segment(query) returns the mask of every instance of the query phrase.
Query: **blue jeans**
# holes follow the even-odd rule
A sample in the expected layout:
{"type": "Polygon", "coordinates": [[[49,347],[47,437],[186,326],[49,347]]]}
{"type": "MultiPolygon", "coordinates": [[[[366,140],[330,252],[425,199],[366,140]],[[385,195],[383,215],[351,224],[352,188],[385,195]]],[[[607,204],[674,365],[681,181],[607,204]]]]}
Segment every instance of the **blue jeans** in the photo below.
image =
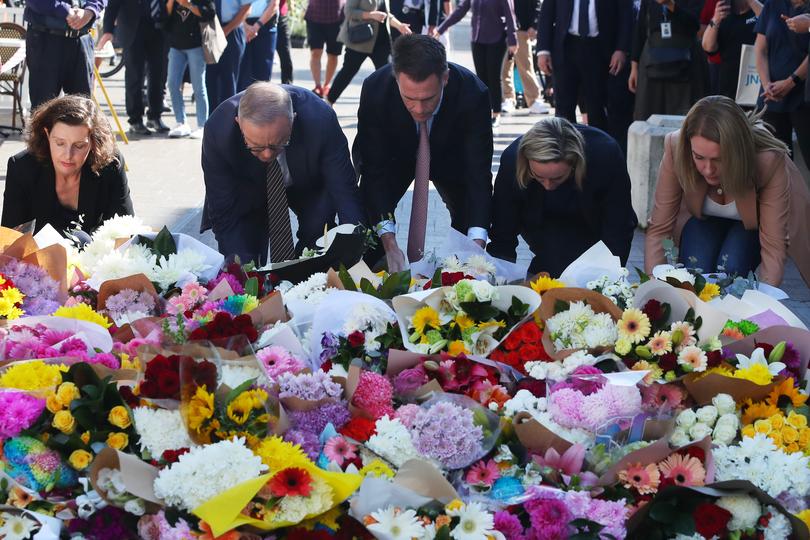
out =
{"type": "Polygon", "coordinates": [[[702,220],[692,216],[682,229],[680,244],[680,261],[689,267],[699,268],[704,272],[716,272],[720,266],[726,273],[747,276],[749,272],[754,271],[761,261],[760,247],[758,230],[746,230],[741,221],[715,217],[707,217],[702,220]]]}
{"type": "MultiPolygon", "coordinates": [[[[260,29],[255,38],[247,43],[244,56],[242,58],[239,71],[239,79],[237,87],[238,93],[244,90],[255,81],[269,81],[271,77],[277,41],[277,26],[264,25],[260,29]]],[[[249,18],[247,24],[252,24],[249,18]]]]}
{"type": "Polygon", "coordinates": [[[206,65],[202,47],[180,50],[170,47],[168,61],[168,82],[174,114],[177,123],[186,124],[186,118],[182,93],[183,77],[186,67],[189,67],[190,78],[195,97],[197,127],[203,127],[208,117],[208,102],[205,81],[206,65]]]}

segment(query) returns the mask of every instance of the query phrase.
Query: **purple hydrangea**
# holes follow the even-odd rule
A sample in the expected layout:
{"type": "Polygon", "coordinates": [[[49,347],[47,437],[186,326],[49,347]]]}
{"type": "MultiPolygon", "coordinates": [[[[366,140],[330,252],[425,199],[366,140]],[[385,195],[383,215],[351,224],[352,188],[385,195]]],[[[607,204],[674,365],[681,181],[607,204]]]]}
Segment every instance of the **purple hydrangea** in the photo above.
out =
{"type": "Polygon", "coordinates": [[[291,424],[295,430],[311,433],[317,436],[321,434],[325,427],[330,423],[338,430],[342,427],[350,420],[351,416],[345,403],[337,402],[328,402],[318,407],[308,411],[293,411],[289,412],[291,424]]]}
{"type": "Polygon", "coordinates": [[[466,466],[479,457],[482,449],[481,444],[483,433],[481,426],[475,425],[473,411],[449,402],[439,402],[421,411],[415,418],[412,428],[412,436],[415,448],[422,454],[437,460],[446,468],[454,469],[466,466]]]}

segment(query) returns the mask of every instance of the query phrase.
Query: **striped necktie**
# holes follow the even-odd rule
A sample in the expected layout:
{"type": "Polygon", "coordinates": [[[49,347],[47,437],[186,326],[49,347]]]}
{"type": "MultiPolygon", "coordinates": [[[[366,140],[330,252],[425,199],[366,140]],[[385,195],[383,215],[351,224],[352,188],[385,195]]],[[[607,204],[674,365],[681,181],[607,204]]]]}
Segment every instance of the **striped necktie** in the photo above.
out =
{"type": "Polygon", "coordinates": [[[267,165],[267,173],[266,194],[268,218],[268,236],[270,248],[270,262],[279,262],[293,259],[295,255],[293,243],[288,203],[284,183],[284,175],[278,160],[274,159],[267,165]]]}
{"type": "Polygon", "coordinates": [[[422,258],[424,251],[428,202],[430,163],[429,135],[427,122],[419,122],[419,140],[416,158],[414,187],[412,199],[412,206],[410,219],[407,252],[409,262],[415,262],[422,258]]]}

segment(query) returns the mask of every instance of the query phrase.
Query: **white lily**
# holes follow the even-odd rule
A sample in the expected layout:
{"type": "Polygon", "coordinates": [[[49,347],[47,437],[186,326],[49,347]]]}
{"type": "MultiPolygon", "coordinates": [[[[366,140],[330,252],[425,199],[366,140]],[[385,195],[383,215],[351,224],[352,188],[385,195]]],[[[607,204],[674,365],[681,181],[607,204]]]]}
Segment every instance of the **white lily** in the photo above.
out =
{"type": "Polygon", "coordinates": [[[764,365],[774,377],[786,368],[785,364],[781,362],[777,362],[769,363],[762,348],[756,348],[752,353],[750,357],[740,354],[736,354],[739,369],[744,369],[749,368],[756,364],[764,365]]]}

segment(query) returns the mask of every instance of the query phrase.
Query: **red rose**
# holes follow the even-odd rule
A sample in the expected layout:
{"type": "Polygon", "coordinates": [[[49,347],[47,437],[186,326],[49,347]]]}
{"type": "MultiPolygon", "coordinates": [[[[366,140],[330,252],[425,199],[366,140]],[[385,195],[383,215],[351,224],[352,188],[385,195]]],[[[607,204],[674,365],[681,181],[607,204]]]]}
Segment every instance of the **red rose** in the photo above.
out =
{"type": "Polygon", "coordinates": [[[490,353],[489,359],[497,361],[502,362],[503,362],[506,355],[504,351],[499,348],[490,353]]]}
{"type": "Polygon", "coordinates": [[[170,450],[165,450],[161,456],[162,461],[168,464],[172,464],[178,461],[180,456],[184,455],[185,453],[189,452],[189,448],[180,448],[182,449],[170,450]]]}
{"type": "Polygon", "coordinates": [[[513,352],[506,353],[503,360],[499,360],[506,364],[514,367],[520,365],[522,365],[520,353],[517,351],[511,351],[513,352]]]}
{"type": "Polygon", "coordinates": [[[442,286],[452,286],[462,280],[466,277],[463,272],[443,272],[441,275],[442,286]]]}
{"type": "Polygon", "coordinates": [[[517,384],[516,391],[523,390],[523,389],[527,390],[536,397],[546,397],[546,385],[545,381],[540,380],[529,377],[520,380],[517,384]]]}
{"type": "Polygon", "coordinates": [[[140,403],[139,398],[135,396],[130,386],[123,386],[119,388],[119,393],[122,399],[130,408],[134,408],[138,407],[140,403]]]}
{"type": "Polygon", "coordinates": [[[727,532],[727,526],[732,516],[730,512],[712,503],[701,503],[695,510],[693,514],[697,532],[705,538],[711,538],[716,536],[723,537],[727,532]]]}
{"type": "Polygon", "coordinates": [[[199,327],[190,333],[188,340],[193,341],[205,340],[209,338],[209,334],[208,330],[204,327],[199,327]]]}
{"type": "Polygon", "coordinates": [[[358,416],[353,418],[338,430],[340,434],[359,442],[366,442],[375,432],[376,421],[363,417],[358,416]]]}
{"type": "Polygon", "coordinates": [[[157,381],[158,391],[160,395],[158,397],[175,399],[179,399],[180,384],[179,375],[177,372],[169,371],[165,371],[157,381]]]}
{"type": "Polygon", "coordinates": [[[542,333],[540,329],[534,321],[530,320],[524,324],[521,328],[522,334],[524,341],[529,342],[539,342],[542,338],[542,333]]]}
{"type": "Polygon", "coordinates": [[[519,353],[523,361],[524,362],[541,360],[543,361],[551,359],[541,345],[527,344],[520,349],[519,353]]]}
{"type": "Polygon", "coordinates": [[[351,347],[360,347],[364,345],[365,340],[365,336],[363,332],[357,330],[348,335],[347,338],[348,342],[351,347]]]}
{"type": "Polygon", "coordinates": [[[152,378],[164,371],[171,369],[171,363],[168,358],[162,355],[156,355],[146,364],[145,375],[148,378],[152,378]]]}
{"type": "Polygon", "coordinates": [[[647,302],[642,309],[642,312],[647,315],[650,321],[654,325],[661,320],[664,314],[663,306],[659,301],[652,299],[647,302]]]}
{"type": "Polygon", "coordinates": [[[147,397],[156,397],[159,392],[158,385],[156,380],[150,379],[144,379],[140,384],[140,395],[147,397]]]}
{"type": "Polygon", "coordinates": [[[520,336],[517,331],[511,334],[503,341],[502,345],[503,349],[508,351],[512,351],[520,347],[522,341],[520,336]]]}
{"type": "Polygon", "coordinates": [[[671,371],[675,370],[677,366],[677,355],[671,352],[670,353],[666,353],[660,357],[659,362],[659,366],[664,372],[671,371]]]}

